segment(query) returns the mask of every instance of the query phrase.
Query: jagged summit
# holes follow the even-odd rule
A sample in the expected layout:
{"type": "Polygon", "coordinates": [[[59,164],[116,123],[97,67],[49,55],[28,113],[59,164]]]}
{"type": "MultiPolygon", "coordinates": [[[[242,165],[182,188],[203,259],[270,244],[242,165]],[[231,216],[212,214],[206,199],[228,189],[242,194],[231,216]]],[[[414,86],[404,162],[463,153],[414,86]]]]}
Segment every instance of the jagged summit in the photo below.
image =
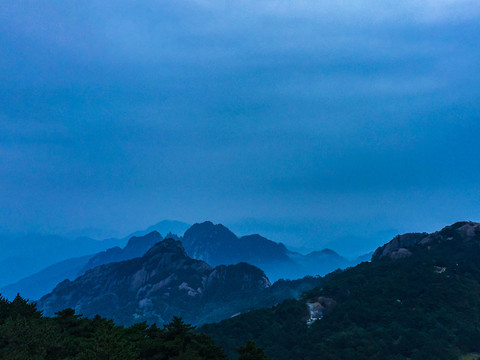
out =
{"type": "Polygon", "coordinates": [[[181,241],[170,238],[165,239],[156,243],[153,247],[148,250],[143,257],[151,257],[158,254],[169,252],[180,253],[186,257],[187,257],[185,250],[181,241]]]}
{"type": "Polygon", "coordinates": [[[165,235],[165,239],[170,239],[179,240],[181,239],[178,235],[171,232],[169,232],[165,235]]]}
{"type": "MultiPolygon", "coordinates": [[[[191,259],[187,255],[181,241],[170,238],[161,241],[157,243],[149,250],[143,256],[144,259],[158,258],[164,256],[176,256],[177,260],[182,258],[187,259],[191,259]]],[[[172,261],[174,261],[172,257],[172,261]]]]}

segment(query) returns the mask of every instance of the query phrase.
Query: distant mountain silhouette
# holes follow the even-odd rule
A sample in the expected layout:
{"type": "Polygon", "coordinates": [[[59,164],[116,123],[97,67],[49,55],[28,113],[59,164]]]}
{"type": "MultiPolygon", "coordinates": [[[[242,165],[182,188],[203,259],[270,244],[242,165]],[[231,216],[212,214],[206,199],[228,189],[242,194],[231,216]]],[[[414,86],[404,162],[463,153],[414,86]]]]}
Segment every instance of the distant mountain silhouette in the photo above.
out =
{"type": "Polygon", "coordinates": [[[87,255],[82,257],[68,259],[55,264],[48,267],[15,283],[6,286],[0,289],[0,295],[9,299],[14,299],[18,292],[25,298],[32,300],[37,300],[44,295],[53,290],[58,283],[66,279],[74,280],[78,275],[78,274],[92,256],[93,255],[87,255]]]}
{"type": "Polygon", "coordinates": [[[293,279],[309,275],[323,275],[336,269],[352,265],[349,261],[331,250],[327,249],[304,255],[288,250],[284,244],[269,240],[257,234],[245,236],[239,238],[227,228],[221,224],[215,225],[209,221],[195,224],[187,230],[181,239],[189,256],[205,261],[213,265],[222,264],[233,264],[243,261],[262,268],[271,279],[275,280],[280,278],[293,279]]]}
{"type": "MultiPolygon", "coordinates": [[[[344,268],[352,264],[332,250],[326,249],[305,255],[290,251],[282,244],[267,239],[257,234],[238,237],[222,224],[216,225],[208,221],[203,223],[193,225],[186,231],[183,238],[169,232],[166,237],[182,241],[189,256],[198,260],[202,260],[214,266],[223,264],[229,265],[246,262],[262,269],[273,282],[281,278],[288,279],[297,279],[309,275],[322,275],[339,268],[344,268]]],[[[18,292],[27,298],[36,299],[52,290],[54,285],[66,279],[73,280],[88,270],[100,265],[132,259],[144,255],[150,248],[164,238],[155,230],[144,236],[144,231],[138,231],[137,235],[123,240],[116,240],[127,245],[123,248],[116,246],[92,255],[88,258],[64,260],[47,268],[26,277],[1,289],[0,293],[4,292],[10,299],[18,292]],[[52,269],[63,269],[60,271],[52,271],[52,269]]],[[[150,228],[174,228],[185,227],[186,223],[163,221],[150,228]]]]}
{"type": "Polygon", "coordinates": [[[11,253],[18,253],[17,257],[9,258],[0,263],[0,268],[4,269],[0,275],[0,279],[11,280],[8,284],[0,288],[0,294],[11,299],[20,292],[24,297],[35,300],[48,293],[60,282],[66,279],[73,280],[89,269],[98,265],[112,262],[125,260],[141,256],[157,242],[162,240],[161,236],[157,237],[144,238],[144,235],[160,229],[173,238],[179,239],[172,231],[183,231],[190,226],[185,223],[177,221],[163,220],[145,230],[136,232],[122,239],[109,239],[100,241],[84,238],[73,240],[59,236],[47,235],[31,235],[20,237],[8,236],[0,237],[0,249],[5,248],[3,255],[11,253]],[[59,256],[66,253],[70,255],[65,257],[59,256]],[[86,254],[79,258],[73,256],[86,254]],[[88,253],[84,254],[88,249],[93,249],[88,253]],[[44,264],[38,269],[40,264],[44,264]],[[50,263],[49,259],[53,259],[50,263]]]}
{"type": "Polygon", "coordinates": [[[143,236],[154,231],[156,231],[163,235],[170,234],[174,234],[182,236],[184,233],[191,225],[184,222],[173,220],[163,220],[151,226],[144,230],[137,231],[129,235],[126,239],[127,240],[134,236],[138,237],[143,236]]]}
{"type": "Polygon", "coordinates": [[[120,241],[119,239],[107,239],[101,241],[83,237],[81,238],[69,238],[56,235],[34,234],[28,234],[26,235],[4,235],[0,236],[0,270],[0,286],[4,286],[10,284],[41,270],[60,261],[73,257],[79,257],[99,252],[113,246],[117,245],[120,241]]]}
{"type": "Polygon", "coordinates": [[[97,266],[114,262],[127,260],[142,256],[157,243],[163,240],[163,237],[157,231],[153,231],[148,234],[143,236],[135,236],[131,237],[127,244],[123,249],[119,247],[110,248],[91,257],[87,263],[79,271],[78,275],[82,274],[86,271],[97,266]]]}

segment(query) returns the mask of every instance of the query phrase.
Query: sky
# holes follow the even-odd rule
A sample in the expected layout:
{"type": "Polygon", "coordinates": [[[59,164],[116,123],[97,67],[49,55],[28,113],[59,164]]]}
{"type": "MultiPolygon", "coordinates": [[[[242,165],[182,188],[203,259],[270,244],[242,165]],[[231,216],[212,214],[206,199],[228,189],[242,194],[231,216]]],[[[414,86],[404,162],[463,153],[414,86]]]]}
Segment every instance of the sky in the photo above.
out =
{"type": "Polygon", "coordinates": [[[378,1],[374,0],[280,0],[76,1],[0,0],[0,228],[10,231],[64,232],[81,230],[121,236],[168,218],[192,223],[208,220],[229,226],[238,233],[258,233],[300,248],[317,249],[326,246],[351,254],[372,249],[397,233],[435,230],[459,220],[480,220],[480,4],[475,0],[378,1]]]}

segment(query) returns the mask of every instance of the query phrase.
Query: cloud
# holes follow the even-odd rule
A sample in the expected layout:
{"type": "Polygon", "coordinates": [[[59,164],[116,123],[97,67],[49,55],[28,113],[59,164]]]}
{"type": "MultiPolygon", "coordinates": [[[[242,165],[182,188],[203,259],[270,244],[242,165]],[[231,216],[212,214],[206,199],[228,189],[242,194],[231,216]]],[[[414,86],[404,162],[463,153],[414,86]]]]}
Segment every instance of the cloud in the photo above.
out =
{"type": "MultiPolygon", "coordinates": [[[[395,213],[391,208],[395,200],[400,208],[411,208],[413,201],[402,201],[402,196],[419,199],[421,191],[443,192],[451,205],[458,187],[469,194],[478,182],[476,159],[480,86],[478,27],[479,6],[473,1],[257,1],[151,1],[43,2],[23,0],[3,3],[0,18],[0,40],[3,45],[0,58],[0,151],[2,155],[0,198],[8,210],[0,214],[0,225],[67,222],[72,226],[145,227],[162,217],[186,220],[237,220],[243,216],[262,218],[324,218],[339,222],[346,207],[349,215],[361,219],[395,213]],[[354,215],[357,208],[365,212],[354,215]]],[[[392,228],[394,215],[384,216],[377,227],[392,228]]],[[[475,208],[463,198],[467,210],[475,208]]],[[[437,205],[432,196],[424,201],[437,205]]]]}

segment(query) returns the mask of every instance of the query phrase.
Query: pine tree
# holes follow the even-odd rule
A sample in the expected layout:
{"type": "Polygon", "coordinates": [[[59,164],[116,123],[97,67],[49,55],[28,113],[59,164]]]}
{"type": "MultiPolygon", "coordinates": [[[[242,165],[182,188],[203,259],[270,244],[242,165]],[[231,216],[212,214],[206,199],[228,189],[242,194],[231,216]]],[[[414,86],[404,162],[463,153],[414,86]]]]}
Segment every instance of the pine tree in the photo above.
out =
{"type": "Polygon", "coordinates": [[[238,348],[237,351],[239,355],[238,360],[268,360],[267,356],[264,353],[263,349],[257,347],[255,342],[251,340],[249,340],[245,345],[245,346],[238,348]]]}

